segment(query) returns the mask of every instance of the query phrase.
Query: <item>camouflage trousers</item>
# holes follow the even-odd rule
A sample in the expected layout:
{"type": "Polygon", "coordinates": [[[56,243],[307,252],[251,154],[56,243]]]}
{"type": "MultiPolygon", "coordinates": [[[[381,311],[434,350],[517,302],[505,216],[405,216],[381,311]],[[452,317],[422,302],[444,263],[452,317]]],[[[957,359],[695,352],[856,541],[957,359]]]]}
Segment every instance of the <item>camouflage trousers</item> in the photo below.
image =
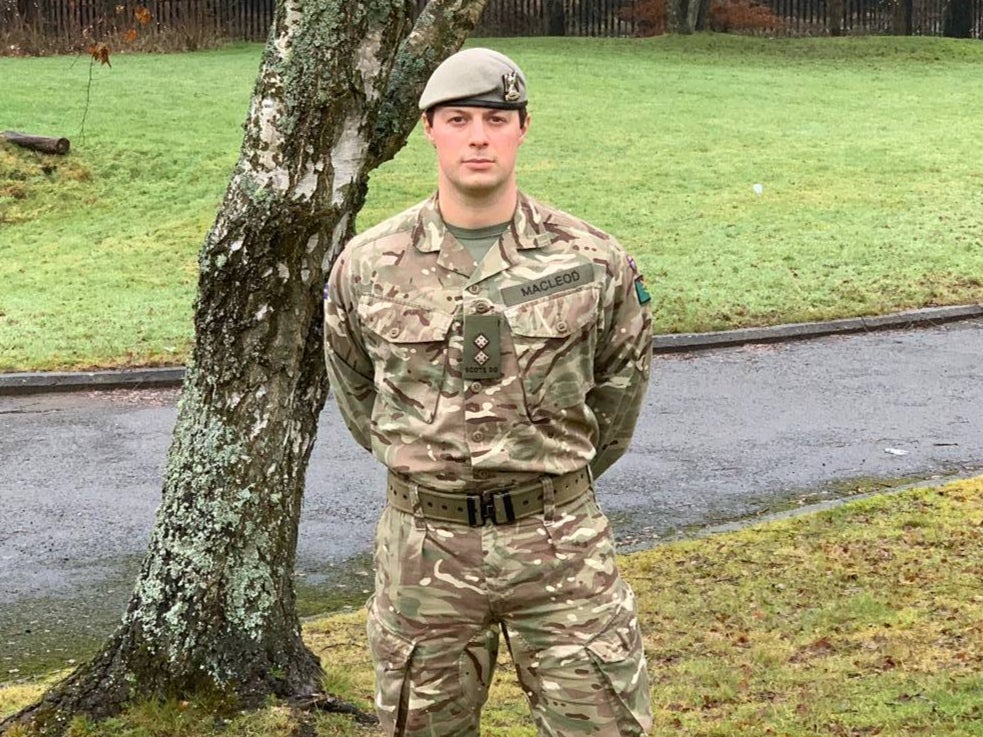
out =
{"type": "Polygon", "coordinates": [[[478,527],[430,521],[387,506],[377,528],[375,549],[376,589],[369,603],[368,635],[376,670],[376,707],[383,729],[391,737],[477,737],[480,715],[494,671],[502,629],[540,736],[563,737],[575,735],[619,736],[644,734],[651,726],[649,685],[633,593],[617,571],[609,524],[590,493],[551,512],[507,524],[478,527]]]}

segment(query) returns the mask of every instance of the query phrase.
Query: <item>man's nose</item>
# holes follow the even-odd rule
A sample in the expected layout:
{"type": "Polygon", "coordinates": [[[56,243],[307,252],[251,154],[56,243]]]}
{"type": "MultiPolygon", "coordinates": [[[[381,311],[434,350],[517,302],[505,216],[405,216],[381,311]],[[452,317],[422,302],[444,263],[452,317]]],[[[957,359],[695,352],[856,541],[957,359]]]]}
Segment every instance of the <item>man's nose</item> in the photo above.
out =
{"type": "Polygon", "coordinates": [[[487,133],[484,121],[480,119],[475,119],[470,126],[470,145],[482,146],[487,144],[487,133]]]}

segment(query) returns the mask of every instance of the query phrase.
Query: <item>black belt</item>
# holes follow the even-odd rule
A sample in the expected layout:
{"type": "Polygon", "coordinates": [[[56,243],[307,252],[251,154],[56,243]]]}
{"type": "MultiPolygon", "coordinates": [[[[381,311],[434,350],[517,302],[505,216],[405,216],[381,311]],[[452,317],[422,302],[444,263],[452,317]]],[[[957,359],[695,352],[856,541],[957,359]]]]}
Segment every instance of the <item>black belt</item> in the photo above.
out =
{"type": "Polygon", "coordinates": [[[416,512],[413,506],[413,489],[415,485],[420,505],[420,511],[425,518],[440,521],[466,524],[472,527],[479,527],[486,523],[503,524],[544,512],[544,497],[545,481],[551,480],[554,492],[554,503],[558,506],[574,501],[591,488],[590,474],[586,468],[559,476],[547,476],[511,487],[477,493],[439,491],[428,487],[413,484],[390,472],[387,481],[387,497],[390,504],[401,511],[412,514],[416,512]]]}

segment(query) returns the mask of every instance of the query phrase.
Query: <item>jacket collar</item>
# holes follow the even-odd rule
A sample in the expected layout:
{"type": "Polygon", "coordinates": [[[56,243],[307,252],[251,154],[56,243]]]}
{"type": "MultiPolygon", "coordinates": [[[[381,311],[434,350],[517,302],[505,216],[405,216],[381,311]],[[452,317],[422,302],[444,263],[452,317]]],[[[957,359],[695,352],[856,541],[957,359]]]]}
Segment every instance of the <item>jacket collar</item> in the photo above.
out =
{"type": "Polygon", "coordinates": [[[552,237],[544,226],[542,214],[534,200],[519,192],[517,205],[511,222],[496,245],[487,254],[476,270],[470,254],[448,230],[440,214],[437,195],[435,194],[422,204],[413,233],[413,241],[416,248],[423,253],[439,253],[437,265],[471,278],[471,282],[480,281],[504,270],[518,261],[518,251],[541,248],[551,243],[552,237]]]}

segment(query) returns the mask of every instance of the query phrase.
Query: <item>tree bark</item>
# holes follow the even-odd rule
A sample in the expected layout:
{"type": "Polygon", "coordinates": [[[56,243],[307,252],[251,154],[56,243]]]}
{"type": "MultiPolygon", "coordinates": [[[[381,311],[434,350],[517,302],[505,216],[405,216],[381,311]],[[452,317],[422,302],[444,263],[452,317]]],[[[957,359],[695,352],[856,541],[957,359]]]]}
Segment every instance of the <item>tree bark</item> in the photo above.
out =
{"type": "Polygon", "coordinates": [[[668,29],[670,33],[686,35],[691,34],[697,30],[705,30],[710,0],[669,0],[668,7],[668,29]]]}
{"type": "Polygon", "coordinates": [[[945,11],[943,23],[943,36],[954,38],[971,38],[973,27],[973,0],[949,0],[945,11]]]}
{"type": "Polygon", "coordinates": [[[41,701],[0,724],[0,735],[19,723],[39,734],[60,735],[75,714],[101,719],[117,713],[132,700],[217,693],[238,706],[255,706],[271,695],[292,699],[310,698],[320,691],[321,668],[317,657],[302,642],[292,580],[305,472],[327,390],[321,343],[321,287],[337,253],[354,232],[354,218],[364,201],[369,172],[397,152],[417,121],[416,98],[434,66],[461,45],[478,21],[486,0],[432,0],[413,27],[412,3],[399,0],[277,0],[274,22],[252,98],[241,153],[218,216],[200,252],[193,355],[187,372],[163,484],[163,497],[147,555],[122,622],[100,653],[47,693],[41,701]]]}
{"type": "Polygon", "coordinates": [[[896,35],[902,35],[909,36],[913,34],[913,29],[912,25],[913,17],[913,4],[912,0],[896,0],[894,7],[893,27],[892,32],[896,35]]]}
{"type": "Polygon", "coordinates": [[[699,31],[706,30],[707,22],[707,17],[710,0],[691,0],[688,10],[687,17],[687,21],[690,28],[694,31],[699,31]]]}
{"type": "Polygon", "coordinates": [[[4,131],[1,135],[9,142],[19,146],[44,153],[63,155],[69,154],[70,146],[70,141],[66,138],[58,138],[38,136],[26,134],[14,131],[4,131]]]}
{"type": "Polygon", "coordinates": [[[843,35],[843,29],[845,5],[845,0],[830,0],[829,5],[829,29],[831,37],[839,37],[843,35]]]}
{"type": "Polygon", "coordinates": [[[565,36],[565,12],[563,0],[547,0],[546,4],[547,14],[547,35],[552,36],[565,36]]]}

